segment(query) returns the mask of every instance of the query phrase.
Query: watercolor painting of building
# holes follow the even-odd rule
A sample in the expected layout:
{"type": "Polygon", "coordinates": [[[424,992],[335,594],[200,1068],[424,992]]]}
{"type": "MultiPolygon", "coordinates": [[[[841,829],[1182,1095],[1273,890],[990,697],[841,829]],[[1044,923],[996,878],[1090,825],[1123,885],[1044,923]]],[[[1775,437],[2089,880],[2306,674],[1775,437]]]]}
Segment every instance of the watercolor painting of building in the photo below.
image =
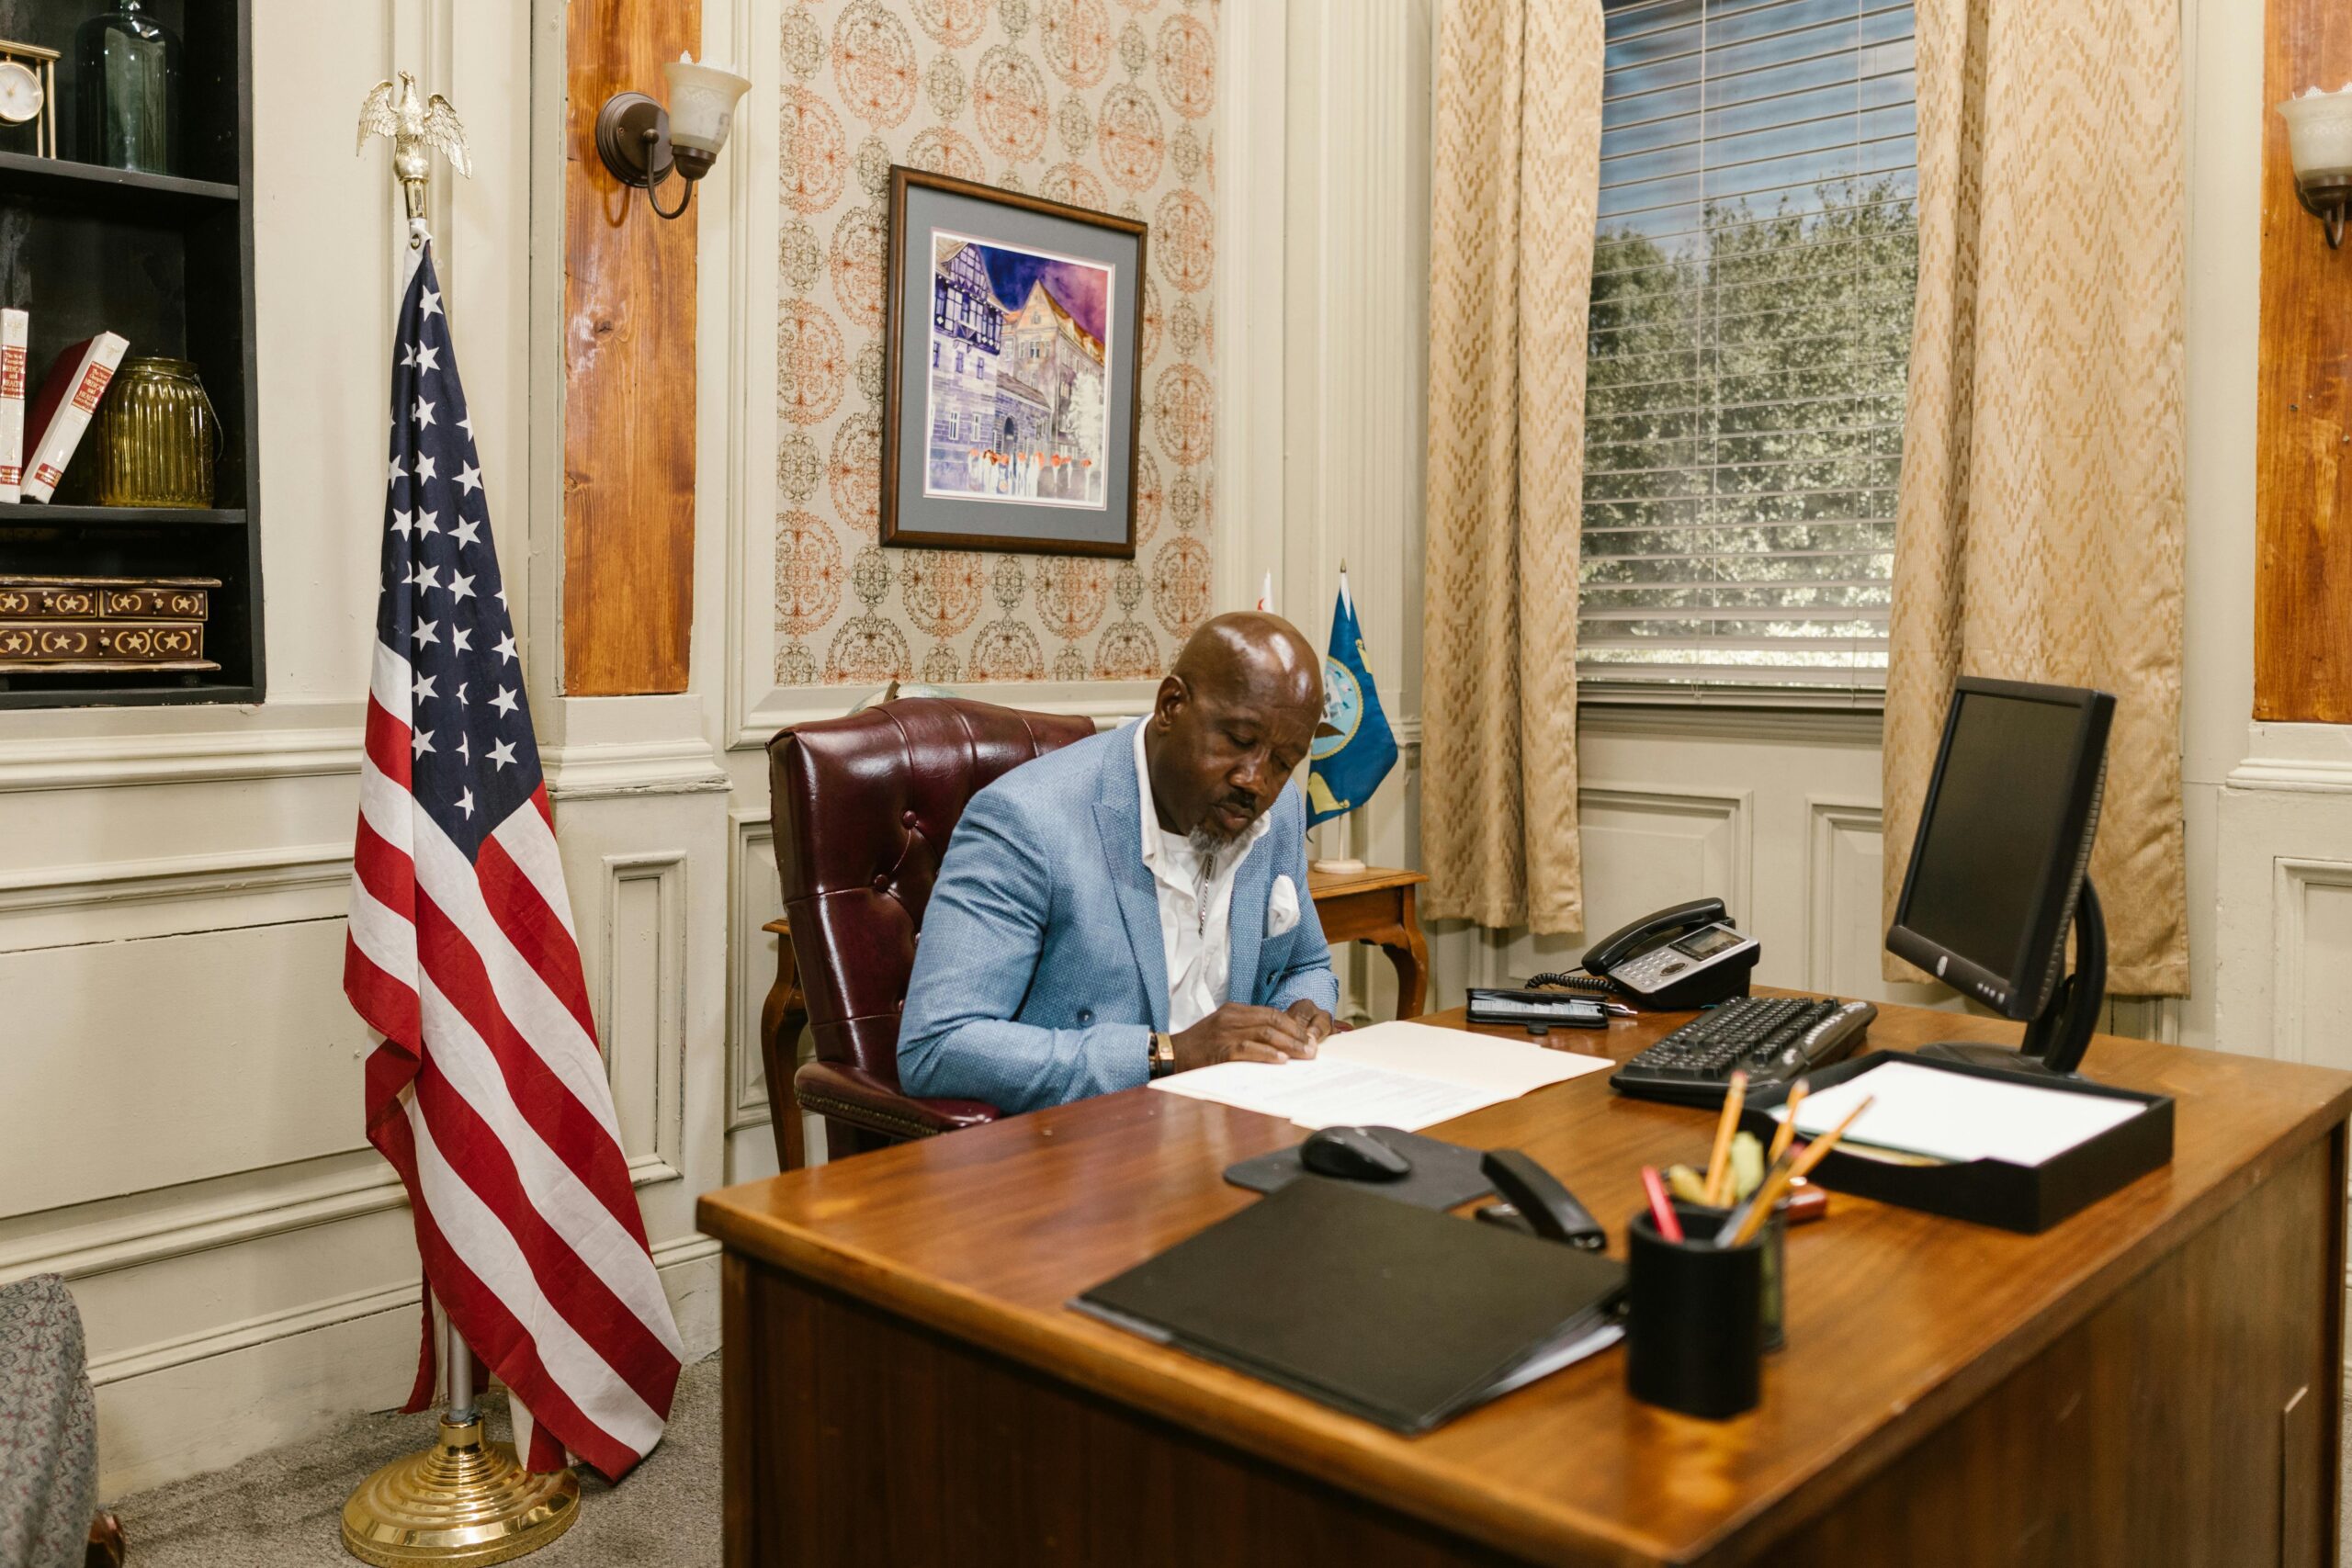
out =
{"type": "Polygon", "coordinates": [[[1107,332],[1116,278],[1111,266],[935,231],[932,324],[929,346],[926,494],[939,497],[1103,509],[1105,502],[1107,332]]]}

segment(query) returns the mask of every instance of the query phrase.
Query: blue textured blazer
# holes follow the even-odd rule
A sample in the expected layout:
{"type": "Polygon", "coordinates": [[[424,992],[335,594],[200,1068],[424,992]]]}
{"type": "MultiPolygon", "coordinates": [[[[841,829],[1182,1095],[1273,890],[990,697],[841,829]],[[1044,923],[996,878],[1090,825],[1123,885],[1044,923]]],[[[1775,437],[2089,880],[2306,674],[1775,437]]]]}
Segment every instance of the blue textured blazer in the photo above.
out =
{"type": "MultiPolygon", "coordinates": [[[[952,835],[925,911],[897,1047],[901,1088],[915,1096],[971,1098],[1017,1112],[1143,1084],[1148,1077],[1149,1033],[1168,1028],[1169,989],[1155,882],[1141,857],[1141,807],[1131,731],[1124,726],[1023,763],[974,795],[952,835]]],[[[1247,853],[1234,878],[1229,920],[1229,999],[1283,1009],[1303,997],[1334,1010],[1338,985],[1307,887],[1304,801],[1295,783],[1271,807],[1272,827],[1247,853]],[[1277,875],[1291,878],[1300,915],[1295,925],[1277,937],[1265,935],[1269,902],[1277,875]]]]}

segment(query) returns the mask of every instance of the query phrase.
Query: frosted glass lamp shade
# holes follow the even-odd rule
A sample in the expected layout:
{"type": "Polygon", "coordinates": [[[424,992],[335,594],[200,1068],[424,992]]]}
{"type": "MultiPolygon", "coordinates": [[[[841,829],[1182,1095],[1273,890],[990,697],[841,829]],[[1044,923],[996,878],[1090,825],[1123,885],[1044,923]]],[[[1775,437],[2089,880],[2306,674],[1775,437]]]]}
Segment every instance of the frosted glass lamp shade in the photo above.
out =
{"type": "Polygon", "coordinates": [[[751,85],[749,79],[724,69],[693,62],[690,58],[664,63],[663,70],[668,81],[669,136],[673,148],[700,153],[713,160],[725,145],[736,103],[751,85]]]}
{"type": "Polygon", "coordinates": [[[2324,92],[2314,87],[2277,106],[2289,129],[2290,153],[2300,198],[2306,209],[2323,220],[2331,249],[2341,245],[2346,225],[2347,210],[2352,210],[2352,83],[2335,92],[2324,92]]]}

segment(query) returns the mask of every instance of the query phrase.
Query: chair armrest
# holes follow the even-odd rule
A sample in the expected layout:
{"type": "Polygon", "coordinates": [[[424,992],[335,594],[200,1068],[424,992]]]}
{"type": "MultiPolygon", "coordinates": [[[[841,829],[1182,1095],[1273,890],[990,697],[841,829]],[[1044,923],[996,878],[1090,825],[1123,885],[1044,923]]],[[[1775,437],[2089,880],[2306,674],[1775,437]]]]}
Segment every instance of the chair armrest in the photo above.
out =
{"type": "Polygon", "coordinates": [[[801,1065],[794,1076],[794,1088],[803,1110],[901,1140],[926,1137],[998,1120],[998,1108],[976,1100],[951,1099],[918,1099],[904,1094],[854,1066],[816,1059],[801,1065]]]}

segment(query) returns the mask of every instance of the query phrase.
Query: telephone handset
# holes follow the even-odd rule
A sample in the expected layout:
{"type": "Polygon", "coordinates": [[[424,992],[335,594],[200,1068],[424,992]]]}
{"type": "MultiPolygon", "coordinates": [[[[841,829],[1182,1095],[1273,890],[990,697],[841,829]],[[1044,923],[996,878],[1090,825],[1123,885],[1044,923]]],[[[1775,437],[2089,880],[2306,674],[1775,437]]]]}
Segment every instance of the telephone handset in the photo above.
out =
{"type": "Polygon", "coordinates": [[[1704,898],[1661,909],[1605,937],[1588,950],[1580,965],[1583,974],[1547,974],[1531,977],[1530,987],[1556,987],[1618,997],[1648,1010],[1675,1010],[1702,1007],[1748,993],[1751,974],[1760,956],[1760,943],[1735,929],[1720,898],[1704,898]]]}

